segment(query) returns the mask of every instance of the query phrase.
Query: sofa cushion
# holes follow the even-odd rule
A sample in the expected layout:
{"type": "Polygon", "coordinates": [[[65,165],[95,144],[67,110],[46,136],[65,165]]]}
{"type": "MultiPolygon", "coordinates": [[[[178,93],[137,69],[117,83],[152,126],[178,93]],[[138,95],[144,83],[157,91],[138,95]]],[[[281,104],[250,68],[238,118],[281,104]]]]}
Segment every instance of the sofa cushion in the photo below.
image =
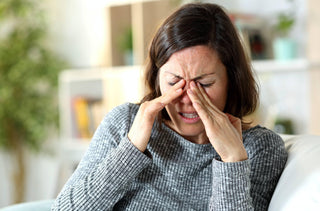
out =
{"type": "Polygon", "coordinates": [[[281,211],[306,210],[310,211],[315,210],[319,210],[320,206],[320,136],[304,135],[291,137],[285,139],[286,148],[288,152],[288,160],[284,170],[278,183],[269,206],[269,211],[281,211]]]}

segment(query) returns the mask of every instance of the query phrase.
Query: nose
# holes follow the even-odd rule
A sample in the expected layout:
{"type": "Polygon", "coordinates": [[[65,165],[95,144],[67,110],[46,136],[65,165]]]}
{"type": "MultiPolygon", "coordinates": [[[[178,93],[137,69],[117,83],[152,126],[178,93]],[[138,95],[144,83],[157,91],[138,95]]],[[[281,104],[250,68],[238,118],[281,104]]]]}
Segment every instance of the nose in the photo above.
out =
{"type": "Polygon", "coordinates": [[[187,89],[188,90],[190,86],[190,82],[187,81],[185,86],[183,90],[183,93],[180,97],[180,102],[186,104],[192,104],[191,100],[188,95],[187,93],[187,89]]]}

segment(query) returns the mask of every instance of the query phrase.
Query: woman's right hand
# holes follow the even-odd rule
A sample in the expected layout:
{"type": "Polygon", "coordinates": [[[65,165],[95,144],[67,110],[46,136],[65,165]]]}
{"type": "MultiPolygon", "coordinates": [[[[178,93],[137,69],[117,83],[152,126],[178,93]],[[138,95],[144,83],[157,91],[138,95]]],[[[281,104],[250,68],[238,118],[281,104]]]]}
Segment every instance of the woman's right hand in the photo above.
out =
{"type": "Polygon", "coordinates": [[[138,148],[141,152],[145,151],[150,138],[151,133],[154,121],[157,115],[164,107],[177,98],[183,93],[183,88],[185,84],[185,80],[181,80],[174,85],[174,86],[161,96],[150,101],[147,101],[141,104],[132,126],[127,136],[134,146],[138,148]]]}

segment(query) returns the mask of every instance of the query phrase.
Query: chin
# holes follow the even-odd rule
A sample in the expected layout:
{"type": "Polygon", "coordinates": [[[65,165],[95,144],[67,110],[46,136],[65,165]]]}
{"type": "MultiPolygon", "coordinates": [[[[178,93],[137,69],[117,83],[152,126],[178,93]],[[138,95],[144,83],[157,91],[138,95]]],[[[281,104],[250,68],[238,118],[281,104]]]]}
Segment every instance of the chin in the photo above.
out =
{"type": "Polygon", "coordinates": [[[182,136],[189,140],[189,141],[196,142],[200,141],[201,137],[206,136],[204,127],[203,126],[202,122],[200,123],[199,121],[199,124],[181,125],[174,127],[174,130],[182,136]]]}

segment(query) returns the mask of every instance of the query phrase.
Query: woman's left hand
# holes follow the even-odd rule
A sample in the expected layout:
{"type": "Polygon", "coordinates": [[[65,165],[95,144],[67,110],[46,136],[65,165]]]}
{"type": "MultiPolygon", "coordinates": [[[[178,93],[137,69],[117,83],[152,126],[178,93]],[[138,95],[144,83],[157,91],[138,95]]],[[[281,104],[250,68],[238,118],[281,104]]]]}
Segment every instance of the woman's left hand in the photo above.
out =
{"type": "Polygon", "coordinates": [[[235,162],[245,160],[248,158],[247,153],[243,145],[242,136],[242,128],[240,119],[229,114],[224,113],[217,108],[210,99],[205,91],[200,84],[196,84],[192,81],[190,83],[192,87],[188,90],[188,94],[193,104],[193,106],[204,124],[205,130],[210,142],[220,156],[223,162],[235,162]]]}

